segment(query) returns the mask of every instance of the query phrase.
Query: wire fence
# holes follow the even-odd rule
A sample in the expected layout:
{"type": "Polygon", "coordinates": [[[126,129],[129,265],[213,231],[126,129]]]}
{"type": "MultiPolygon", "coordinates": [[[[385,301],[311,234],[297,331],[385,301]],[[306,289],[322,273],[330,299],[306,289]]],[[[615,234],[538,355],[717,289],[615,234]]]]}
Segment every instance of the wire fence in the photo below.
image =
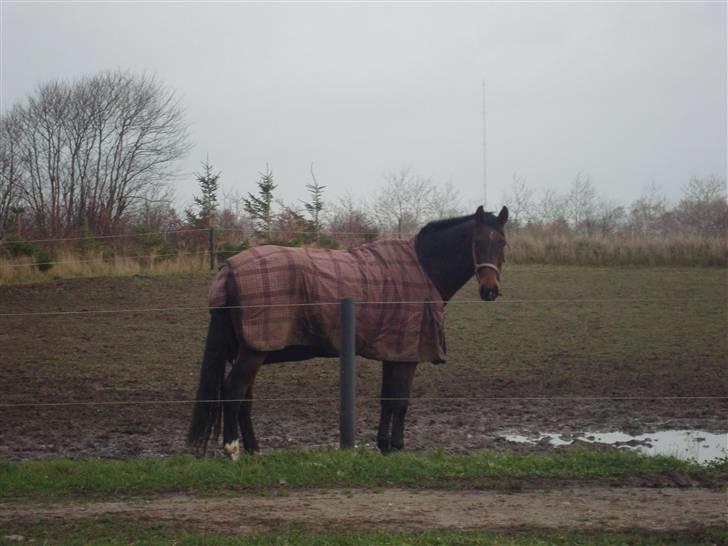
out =
{"type": "MultiPolygon", "coordinates": [[[[218,307],[196,306],[156,307],[121,309],[109,309],[7,313],[0,313],[0,318],[102,314],[196,311],[207,311],[223,309],[249,309],[324,306],[341,306],[341,301],[317,302],[247,305],[218,307]]],[[[357,301],[355,305],[422,305],[426,303],[457,305],[469,304],[492,305],[507,303],[522,304],[546,303],[573,304],[596,303],[642,304],[665,303],[680,305],[691,302],[700,301],[695,298],[681,298],[647,299],[641,298],[623,299],[575,298],[569,299],[560,298],[556,299],[522,300],[502,300],[498,302],[489,302],[463,299],[446,302],[402,301],[357,301]]],[[[499,397],[489,396],[485,397],[469,396],[409,397],[410,401],[516,401],[592,401],[681,400],[728,400],[726,396],[613,396],[555,396],[499,397]]],[[[193,404],[195,400],[185,399],[183,400],[147,400],[59,402],[0,403],[0,407],[7,408],[19,407],[90,406],[142,405],[165,404],[193,404]]],[[[256,401],[295,402],[336,401],[339,397],[296,397],[292,398],[257,398],[256,401]]],[[[517,368],[506,368],[488,369],[489,373],[535,372],[534,366],[517,368]]],[[[388,400],[380,397],[357,397],[357,402],[388,400]]],[[[560,356],[534,352],[532,356],[542,358],[554,358],[560,356]]],[[[584,355],[583,359],[590,359],[589,355],[584,355]]],[[[470,382],[467,386],[472,387],[474,383],[470,382]]],[[[529,355],[519,354],[522,358],[529,355]]]]}
{"type": "MultiPolygon", "coordinates": [[[[728,396],[584,396],[572,395],[572,396],[430,396],[414,396],[403,398],[368,396],[357,396],[355,401],[360,402],[372,401],[376,402],[389,401],[515,401],[549,402],[620,401],[646,401],[667,400],[671,401],[720,400],[728,400],[728,396]]],[[[169,400],[160,399],[148,400],[73,401],[0,403],[0,408],[53,407],[84,406],[123,406],[146,405],[180,405],[200,403],[253,402],[339,402],[340,398],[332,396],[316,397],[275,397],[241,398],[214,400],[201,400],[191,399],[169,400]]]]}
{"type": "MultiPolygon", "coordinates": [[[[551,298],[549,299],[537,299],[501,300],[497,302],[463,299],[430,302],[420,301],[356,301],[355,305],[420,305],[428,304],[469,305],[536,304],[565,304],[603,304],[607,303],[626,304],[651,304],[655,303],[681,305],[693,302],[703,303],[709,301],[692,298],[664,298],[660,299],[630,298],[551,298]]],[[[0,318],[8,319],[26,317],[132,313],[207,311],[223,309],[249,309],[324,306],[341,306],[341,300],[326,302],[312,302],[248,305],[217,307],[197,306],[150,307],[122,309],[90,309],[0,313],[0,318]]],[[[535,401],[549,402],[584,401],[607,401],[692,400],[713,401],[728,400],[728,396],[668,396],[652,395],[630,396],[616,395],[600,396],[567,395],[553,396],[418,396],[408,397],[410,401],[535,401]]],[[[82,406],[103,406],[188,404],[198,402],[193,399],[170,400],[156,399],[154,400],[129,400],[34,402],[0,403],[0,408],[82,406]]],[[[257,402],[308,402],[337,401],[340,397],[328,396],[312,397],[255,398],[257,402]]],[[[522,371],[531,372],[537,371],[533,366],[516,368],[511,367],[488,369],[489,373],[522,371]]],[[[357,396],[356,402],[372,401],[401,400],[388,398],[367,396],[357,396]]],[[[559,357],[558,353],[550,356],[546,351],[532,354],[542,359],[559,357]]],[[[228,401],[245,401],[249,399],[236,399],[228,401]]],[[[583,355],[583,359],[590,359],[590,355],[583,355]]],[[[473,387],[472,380],[466,386],[473,387]]],[[[522,358],[528,355],[518,354],[522,358]]]]}
{"type": "MultiPolygon", "coordinates": [[[[489,305],[520,304],[604,304],[608,303],[623,304],[667,304],[679,306],[688,303],[707,303],[713,300],[694,298],[603,298],[544,298],[542,299],[500,299],[496,301],[457,299],[446,301],[439,300],[415,301],[353,301],[357,305],[420,305],[431,304],[449,306],[466,304],[489,305]]],[[[191,311],[209,311],[231,309],[249,309],[272,308],[326,306],[339,306],[341,301],[330,301],[328,302],[310,302],[229,306],[220,306],[216,307],[202,306],[146,307],[119,309],[86,309],[67,311],[40,311],[0,313],[0,317],[62,316],[73,315],[132,313],[145,313],[191,311]]]]}
{"type": "MultiPolygon", "coordinates": [[[[103,235],[97,235],[51,238],[25,239],[0,240],[0,245],[65,242],[99,240],[105,240],[127,238],[143,238],[153,236],[170,237],[178,234],[197,233],[205,233],[209,232],[211,228],[189,228],[185,229],[150,231],[134,233],[103,235]]],[[[305,235],[316,236],[316,233],[310,230],[280,229],[273,229],[266,232],[275,235],[288,234],[305,235]]],[[[340,231],[336,230],[335,235],[367,237],[378,236],[383,233],[380,231],[340,231]]],[[[235,228],[215,227],[214,232],[220,232],[237,233],[246,238],[256,235],[254,230],[235,228]]]]}
{"type": "MultiPolygon", "coordinates": [[[[52,238],[0,240],[0,249],[14,245],[26,245],[22,249],[11,250],[8,258],[19,261],[19,263],[0,263],[0,270],[20,271],[25,268],[32,268],[44,271],[56,265],[83,264],[95,264],[114,265],[124,260],[148,260],[152,262],[156,260],[164,261],[184,256],[203,255],[207,254],[210,258],[210,269],[216,268],[218,256],[228,257],[240,249],[238,244],[227,241],[221,247],[217,240],[217,234],[231,233],[240,235],[235,240],[248,242],[251,238],[258,239],[256,232],[238,228],[209,227],[159,231],[151,231],[135,233],[52,238]],[[82,257],[88,250],[80,250],[81,254],[79,258],[59,260],[47,255],[39,254],[27,245],[58,243],[62,242],[113,241],[124,239],[147,239],[151,237],[160,237],[156,242],[143,241],[145,247],[159,246],[159,252],[148,254],[120,254],[116,252],[91,258],[82,257]],[[181,241],[176,238],[180,234],[206,235],[204,242],[202,239],[181,241]],[[184,247],[204,245],[205,250],[184,251],[184,247]]],[[[310,230],[269,230],[267,236],[291,235],[296,236],[302,235],[311,237],[311,243],[320,237],[310,230]]],[[[381,238],[381,232],[349,232],[337,231],[335,235],[343,237],[357,237],[365,239],[375,236],[381,238]]]]}
{"type": "Polygon", "coordinates": [[[14,268],[33,267],[40,267],[54,265],[85,263],[92,263],[102,261],[111,264],[118,260],[131,260],[150,259],[148,260],[174,258],[179,256],[206,255],[210,254],[208,250],[203,250],[199,251],[186,251],[170,253],[164,253],[140,255],[114,255],[105,257],[86,259],[60,260],[56,261],[52,260],[35,260],[24,263],[10,264],[1,264],[0,267],[10,269],[14,268]]]}

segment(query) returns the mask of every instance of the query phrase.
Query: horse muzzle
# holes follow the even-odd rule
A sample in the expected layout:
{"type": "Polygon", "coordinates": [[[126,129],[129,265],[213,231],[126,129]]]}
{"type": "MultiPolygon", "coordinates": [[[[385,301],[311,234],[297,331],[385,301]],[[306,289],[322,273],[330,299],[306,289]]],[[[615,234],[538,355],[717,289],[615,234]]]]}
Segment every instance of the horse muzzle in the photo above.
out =
{"type": "Polygon", "coordinates": [[[493,301],[497,298],[499,294],[499,290],[497,286],[488,287],[488,286],[481,285],[479,290],[481,299],[485,301],[493,301]]]}

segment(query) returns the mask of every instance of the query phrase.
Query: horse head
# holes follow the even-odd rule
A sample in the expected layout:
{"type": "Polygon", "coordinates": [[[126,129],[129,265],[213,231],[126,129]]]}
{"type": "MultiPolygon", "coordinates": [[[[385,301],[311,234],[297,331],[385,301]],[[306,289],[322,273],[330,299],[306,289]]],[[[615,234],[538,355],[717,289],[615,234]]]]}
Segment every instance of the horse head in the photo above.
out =
{"type": "Polygon", "coordinates": [[[508,218],[508,209],[504,206],[496,217],[485,212],[480,205],[475,214],[475,224],[472,241],[472,247],[475,275],[479,285],[480,298],[487,301],[494,301],[500,293],[500,278],[506,244],[504,228],[508,218]]]}

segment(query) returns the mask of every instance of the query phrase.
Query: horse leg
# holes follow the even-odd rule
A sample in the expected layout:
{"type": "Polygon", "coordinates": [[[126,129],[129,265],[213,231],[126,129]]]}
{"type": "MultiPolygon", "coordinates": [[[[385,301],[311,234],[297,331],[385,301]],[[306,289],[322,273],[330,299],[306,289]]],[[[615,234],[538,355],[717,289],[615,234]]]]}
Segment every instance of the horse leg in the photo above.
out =
{"type": "Polygon", "coordinates": [[[390,439],[390,431],[392,415],[392,410],[391,403],[387,400],[392,397],[390,393],[391,385],[391,373],[394,366],[390,363],[383,361],[382,367],[381,404],[380,402],[381,410],[377,438],[377,444],[380,452],[387,453],[391,450],[390,439]]]}
{"type": "MultiPolygon", "coordinates": [[[[226,379],[223,388],[223,395],[225,400],[223,408],[223,430],[224,452],[233,460],[237,460],[240,454],[239,435],[239,415],[241,411],[241,400],[252,386],[256,375],[265,358],[265,353],[251,352],[247,350],[240,350],[231,370],[226,379]]],[[[246,430],[252,431],[252,422],[249,427],[246,421],[246,430]]]]}
{"type": "Polygon", "coordinates": [[[411,388],[417,364],[410,362],[392,362],[384,361],[383,366],[381,412],[377,441],[380,452],[387,453],[392,450],[400,450],[404,448],[404,426],[411,388]]]}
{"type": "Polygon", "coordinates": [[[238,416],[239,424],[243,442],[244,449],[249,453],[253,453],[259,451],[259,449],[255,435],[252,420],[253,387],[252,383],[244,394],[244,399],[240,406],[240,411],[238,416]]]}

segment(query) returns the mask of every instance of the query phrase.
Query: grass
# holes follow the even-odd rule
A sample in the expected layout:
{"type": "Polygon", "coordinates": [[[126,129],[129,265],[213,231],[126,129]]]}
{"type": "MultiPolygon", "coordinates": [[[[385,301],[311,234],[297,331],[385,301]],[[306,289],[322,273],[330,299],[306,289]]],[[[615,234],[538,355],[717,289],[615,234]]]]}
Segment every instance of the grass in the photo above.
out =
{"type": "Polygon", "coordinates": [[[0,499],[37,498],[96,495],[133,495],[185,491],[214,494],[224,491],[259,494],[275,489],[350,487],[357,488],[400,487],[423,489],[491,488],[498,480],[524,478],[534,480],[563,479],[580,480],[647,476],[667,472],[679,472],[721,479],[728,477],[728,467],[725,462],[707,468],[669,457],[649,457],[618,450],[572,449],[547,453],[520,454],[484,451],[467,454],[447,454],[436,452],[422,454],[402,453],[386,457],[364,450],[343,451],[335,450],[280,450],[254,457],[243,457],[236,464],[220,459],[198,460],[190,456],[175,456],[167,459],[147,458],[120,460],[79,459],[35,460],[21,462],[0,462],[0,499]]]}
{"type": "Polygon", "coordinates": [[[61,523],[16,529],[0,527],[0,544],[18,544],[2,537],[14,534],[34,539],[34,544],[42,545],[49,544],[76,546],[96,544],[112,545],[124,545],[132,543],[138,546],[165,544],[174,544],[178,546],[236,546],[240,545],[261,546],[288,546],[294,544],[302,546],[344,545],[357,546],[391,545],[426,546],[462,545],[467,546],[638,546],[678,545],[713,546],[728,542],[728,531],[717,529],[711,529],[664,533],[654,532],[582,532],[535,529],[512,530],[507,532],[448,530],[392,533],[351,531],[312,532],[303,530],[287,529],[250,535],[189,532],[167,524],[153,524],[116,518],[102,517],[68,524],[61,523]]]}
{"type": "Polygon", "coordinates": [[[141,258],[110,255],[101,250],[80,253],[69,250],[64,250],[54,253],[52,266],[46,271],[41,271],[34,263],[38,260],[31,256],[11,258],[0,258],[0,284],[10,284],[38,282],[68,278],[132,276],[142,274],[153,274],[158,275],[174,273],[204,271],[209,270],[209,256],[206,251],[194,251],[171,254],[151,250],[141,258]]]}
{"type": "MultiPolygon", "coordinates": [[[[693,239],[671,238],[655,240],[647,239],[606,239],[562,237],[538,237],[516,233],[510,238],[507,258],[510,263],[517,264],[612,266],[728,266],[728,239],[693,239]]],[[[0,284],[36,282],[65,278],[179,273],[209,270],[209,257],[204,246],[198,246],[196,250],[181,250],[150,247],[126,252],[139,256],[135,258],[116,253],[114,249],[92,242],[91,247],[78,250],[68,246],[54,249],[52,253],[42,250],[46,258],[40,259],[39,254],[19,257],[0,257],[0,284]],[[48,260],[55,262],[42,272],[37,264],[48,260]]]]}
{"type": "Polygon", "coordinates": [[[563,237],[535,237],[524,234],[515,234],[509,241],[508,258],[512,263],[524,264],[575,265],[602,266],[720,266],[724,267],[728,265],[728,239],[698,239],[682,238],[648,239],[610,239],[563,237]]]}

